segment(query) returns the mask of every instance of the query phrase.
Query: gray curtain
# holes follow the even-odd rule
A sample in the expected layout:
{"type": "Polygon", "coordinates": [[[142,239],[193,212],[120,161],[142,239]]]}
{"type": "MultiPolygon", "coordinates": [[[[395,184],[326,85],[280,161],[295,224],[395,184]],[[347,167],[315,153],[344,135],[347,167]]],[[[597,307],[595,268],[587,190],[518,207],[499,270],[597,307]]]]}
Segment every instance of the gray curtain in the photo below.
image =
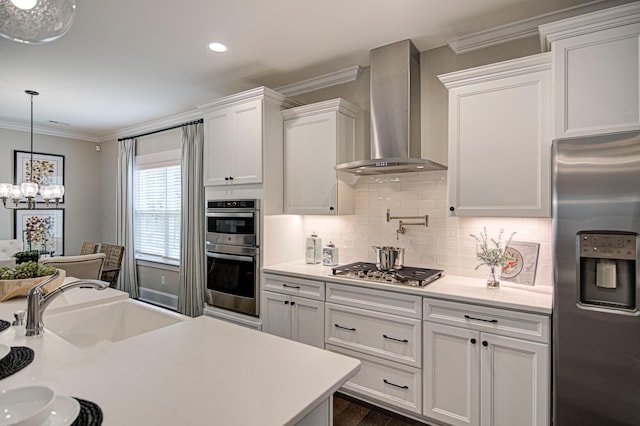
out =
{"type": "Polygon", "coordinates": [[[117,231],[117,244],[125,247],[118,283],[116,289],[129,293],[130,297],[137,299],[139,296],[137,275],[134,251],[134,201],[133,196],[134,182],[135,158],[137,139],[127,139],[120,142],[118,150],[118,168],[116,193],[117,199],[117,219],[116,223],[117,231]]]}
{"type": "Polygon", "coordinates": [[[203,177],[203,150],[204,140],[202,123],[186,125],[182,129],[181,167],[182,191],[181,220],[181,252],[180,283],[178,299],[178,312],[193,317],[202,315],[204,307],[205,269],[204,211],[205,207],[203,177]]]}

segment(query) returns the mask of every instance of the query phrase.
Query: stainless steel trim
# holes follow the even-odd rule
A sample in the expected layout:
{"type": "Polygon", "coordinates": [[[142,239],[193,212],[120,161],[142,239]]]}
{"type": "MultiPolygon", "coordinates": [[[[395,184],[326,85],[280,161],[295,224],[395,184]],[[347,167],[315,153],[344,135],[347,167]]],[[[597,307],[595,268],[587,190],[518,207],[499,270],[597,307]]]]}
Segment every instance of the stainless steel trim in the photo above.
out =
{"type": "Polygon", "coordinates": [[[234,260],[246,262],[254,262],[254,257],[250,256],[231,255],[229,254],[206,252],[207,257],[230,260],[234,260]]]}
{"type": "Polygon", "coordinates": [[[255,215],[255,209],[250,212],[242,211],[237,211],[223,210],[215,209],[215,211],[211,211],[214,209],[208,209],[206,213],[206,217],[230,217],[237,218],[235,217],[248,218],[253,218],[255,215]]]}
{"type": "Polygon", "coordinates": [[[207,242],[206,247],[207,255],[211,254],[222,253],[226,254],[235,255],[256,256],[260,254],[259,248],[255,246],[241,246],[231,245],[211,244],[207,242]]]}

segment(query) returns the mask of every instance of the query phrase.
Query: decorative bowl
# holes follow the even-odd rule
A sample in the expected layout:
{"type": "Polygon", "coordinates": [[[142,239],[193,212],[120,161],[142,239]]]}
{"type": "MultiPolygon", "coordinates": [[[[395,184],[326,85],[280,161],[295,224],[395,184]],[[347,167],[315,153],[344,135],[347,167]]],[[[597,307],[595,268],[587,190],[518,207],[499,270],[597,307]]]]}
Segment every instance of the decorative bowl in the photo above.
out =
{"type": "Polygon", "coordinates": [[[52,389],[45,386],[25,386],[0,392],[0,426],[38,426],[43,424],[47,420],[51,413],[51,409],[55,399],[55,393],[52,389]]]}
{"type": "MultiPolygon", "coordinates": [[[[48,279],[51,275],[26,279],[4,280],[0,280],[0,302],[2,302],[21,295],[26,295],[32,287],[48,279]]],[[[63,283],[66,276],[66,272],[60,269],[58,278],[47,284],[43,287],[44,293],[54,290],[63,283]]]]}

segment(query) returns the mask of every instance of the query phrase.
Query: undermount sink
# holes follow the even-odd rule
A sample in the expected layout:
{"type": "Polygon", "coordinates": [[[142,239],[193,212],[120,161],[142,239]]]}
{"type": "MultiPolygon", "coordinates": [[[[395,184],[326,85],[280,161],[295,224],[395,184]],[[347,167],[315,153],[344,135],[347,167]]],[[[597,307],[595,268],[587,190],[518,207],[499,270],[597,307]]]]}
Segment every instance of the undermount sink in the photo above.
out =
{"type": "Polygon", "coordinates": [[[103,341],[116,342],[123,340],[180,322],[185,321],[188,317],[131,299],[87,307],[52,315],[45,315],[43,321],[46,329],[78,347],[89,347],[103,341]]]}

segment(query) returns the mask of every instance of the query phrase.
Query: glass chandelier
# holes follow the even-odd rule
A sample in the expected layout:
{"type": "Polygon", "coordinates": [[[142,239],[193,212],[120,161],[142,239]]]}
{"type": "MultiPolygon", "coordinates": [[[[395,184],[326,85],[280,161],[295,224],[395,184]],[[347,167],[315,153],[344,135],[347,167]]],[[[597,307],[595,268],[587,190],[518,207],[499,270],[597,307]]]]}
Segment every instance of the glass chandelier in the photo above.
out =
{"type": "Polygon", "coordinates": [[[0,0],[0,36],[18,42],[30,44],[39,44],[49,42],[57,39],[64,35],[71,27],[76,14],[76,0],[0,0]]]}
{"type": "Polygon", "coordinates": [[[7,199],[13,200],[14,206],[17,208],[23,197],[26,200],[28,209],[36,209],[36,196],[40,193],[47,206],[54,201],[57,208],[65,190],[63,185],[38,185],[37,181],[33,172],[33,167],[34,163],[33,156],[33,97],[39,95],[37,91],[27,90],[24,92],[30,96],[31,106],[30,135],[30,150],[29,173],[30,181],[22,183],[21,185],[15,185],[8,183],[0,183],[0,199],[2,199],[3,205],[7,209],[7,199]]]}

